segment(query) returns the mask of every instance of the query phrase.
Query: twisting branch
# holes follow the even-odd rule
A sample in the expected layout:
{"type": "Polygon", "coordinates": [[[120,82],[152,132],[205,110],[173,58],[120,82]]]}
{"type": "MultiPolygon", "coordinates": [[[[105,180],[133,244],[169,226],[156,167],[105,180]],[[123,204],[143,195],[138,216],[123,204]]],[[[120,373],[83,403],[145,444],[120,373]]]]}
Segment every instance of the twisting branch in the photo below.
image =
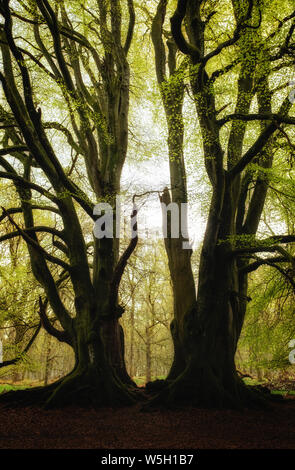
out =
{"type": "Polygon", "coordinates": [[[134,251],[137,245],[138,240],[137,223],[137,217],[138,209],[135,203],[135,196],[133,196],[133,210],[131,216],[131,234],[132,236],[129,244],[123,254],[122,254],[114,271],[113,277],[110,290],[110,305],[113,312],[119,316],[123,314],[122,308],[118,307],[118,294],[120,282],[122,277],[128,261],[130,257],[134,251]]]}
{"type": "Polygon", "coordinates": [[[72,340],[69,334],[65,331],[59,330],[54,327],[50,321],[46,313],[47,306],[48,304],[48,300],[46,299],[43,303],[41,296],[39,296],[39,314],[42,327],[52,336],[59,340],[57,341],[68,343],[66,344],[72,345],[72,340]]]}
{"type": "Polygon", "coordinates": [[[294,263],[294,259],[283,247],[279,245],[275,245],[267,246],[267,243],[266,245],[252,246],[250,247],[238,248],[232,251],[231,254],[233,256],[239,256],[245,254],[269,252],[278,252],[282,254],[285,258],[286,259],[294,263]]]}
{"type": "Polygon", "coordinates": [[[270,264],[268,265],[273,265],[276,263],[287,263],[290,261],[289,260],[282,256],[275,256],[268,258],[261,258],[257,256],[251,256],[251,258],[255,258],[257,260],[239,269],[239,273],[242,274],[247,274],[256,270],[260,267],[260,266],[270,264]]]}
{"type": "Polygon", "coordinates": [[[234,120],[250,121],[257,120],[275,121],[278,123],[290,124],[294,125],[295,123],[295,117],[287,116],[283,116],[276,114],[250,114],[246,115],[235,113],[237,114],[230,114],[221,119],[217,120],[217,122],[221,128],[225,123],[234,120]]]}
{"type": "Polygon", "coordinates": [[[254,0],[249,0],[248,9],[244,19],[236,24],[236,28],[233,34],[232,38],[220,44],[217,48],[206,55],[202,60],[202,64],[203,66],[212,58],[219,54],[223,50],[228,47],[234,45],[240,39],[242,31],[248,28],[251,29],[257,29],[260,27],[262,19],[262,14],[259,8],[259,20],[257,25],[249,25],[247,22],[251,17],[254,5],[254,0]]]}
{"type": "MultiPolygon", "coordinates": [[[[36,233],[38,232],[45,233],[49,233],[60,238],[64,239],[63,233],[60,231],[52,227],[40,226],[34,226],[36,227],[32,227],[22,230],[29,235],[32,233],[36,233]]],[[[6,234],[0,237],[0,242],[2,242],[22,235],[20,233],[18,230],[6,234]]],[[[8,211],[6,211],[6,215],[4,212],[2,215],[0,219],[6,216],[7,216],[8,211]]]]}
{"type": "Polygon", "coordinates": [[[0,171],[0,178],[13,180],[14,181],[16,185],[22,186],[24,188],[29,188],[38,192],[58,205],[59,201],[59,199],[41,186],[38,185],[27,180],[16,174],[5,172],[0,171]]]}
{"type": "Polygon", "coordinates": [[[199,59],[201,55],[200,50],[195,46],[187,42],[182,32],[182,23],[185,17],[188,3],[188,0],[178,0],[177,7],[170,21],[171,25],[171,32],[174,39],[180,51],[187,55],[189,55],[194,58],[199,59]]]}
{"type": "Polygon", "coordinates": [[[3,212],[8,218],[11,223],[16,229],[26,242],[30,245],[37,251],[44,256],[47,260],[64,268],[65,270],[70,271],[71,267],[70,265],[58,258],[50,254],[33,239],[22,229],[19,226],[13,219],[3,206],[2,208],[3,212]]]}
{"type": "MultiPolygon", "coordinates": [[[[52,212],[58,214],[60,214],[59,210],[55,207],[47,205],[45,205],[31,204],[31,209],[36,210],[44,210],[52,212]]],[[[14,207],[16,208],[12,208],[6,209],[6,212],[10,214],[22,213],[23,211],[24,210],[20,207],[14,207]]],[[[3,212],[0,216],[0,222],[6,218],[6,216],[3,212]]]]}
{"type": "MultiPolygon", "coordinates": [[[[33,99],[33,94],[31,81],[29,73],[24,61],[22,51],[17,47],[12,34],[12,19],[9,4],[9,0],[3,0],[2,14],[5,20],[4,27],[8,45],[17,63],[21,73],[23,87],[25,106],[22,102],[22,97],[15,89],[15,83],[11,84],[7,82],[6,78],[0,71],[0,77],[6,97],[17,119],[19,125],[25,137],[26,142],[34,157],[46,174],[50,176],[52,184],[56,181],[57,177],[63,184],[68,191],[70,191],[72,196],[91,217],[93,212],[94,205],[82,191],[66,175],[47,137],[42,124],[40,110],[36,110],[33,99]],[[26,120],[28,116],[37,133],[39,142],[36,142],[31,127],[26,120]],[[23,116],[20,110],[20,102],[23,109],[23,116]],[[29,115],[25,117],[26,111],[29,115]],[[55,171],[53,171],[52,166],[53,165],[55,171]],[[15,94],[17,93],[17,100],[15,94]]],[[[53,37],[56,55],[63,77],[65,83],[69,91],[77,98],[72,79],[64,59],[62,52],[60,37],[58,26],[55,14],[47,1],[38,2],[38,7],[43,14],[53,37]]],[[[6,60],[6,66],[12,70],[10,60],[7,55],[6,60]]]]}
{"type": "Polygon", "coordinates": [[[259,136],[255,142],[250,148],[237,163],[229,172],[229,177],[234,177],[238,174],[242,172],[246,167],[261,151],[271,136],[277,128],[276,123],[271,123],[259,136]]]}
{"type": "MultiPolygon", "coordinates": [[[[256,270],[261,266],[263,265],[267,265],[277,270],[282,276],[286,278],[293,288],[294,292],[295,290],[295,284],[294,280],[282,267],[278,266],[278,264],[276,263],[288,262],[288,260],[281,257],[274,257],[262,259],[262,258],[257,257],[256,261],[241,269],[239,272],[244,274],[252,272],[256,270]]],[[[295,258],[293,258],[293,263],[295,262],[295,258]]]]}
{"type": "Polygon", "coordinates": [[[4,361],[0,363],[0,368],[6,367],[8,366],[17,364],[21,359],[23,355],[27,353],[37,337],[41,328],[41,322],[40,322],[37,328],[26,346],[22,352],[16,357],[10,360],[4,361]]]}
{"type": "Polygon", "coordinates": [[[64,126],[58,122],[47,122],[43,124],[45,129],[55,129],[62,132],[65,136],[70,146],[75,149],[78,154],[82,154],[84,152],[83,151],[75,141],[72,134],[68,129],[68,128],[64,126]]]}
{"type": "Polygon", "coordinates": [[[0,156],[9,155],[14,153],[15,152],[19,152],[28,151],[28,150],[27,146],[23,146],[19,145],[20,146],[13,146],[5,148],[0,149],[0,156]]]}
{"type": "MultiPolygon", "coordinates": [[[[249,149],[236,164],[228,173],[229,177],[233,178],[244,170],[248,164],[252,162],[255,157],[260,153],[270,138],[274,133],[277,129],[278,125],[276,121],[274,121],[267,125],[254,143],[249,149]]],[[[281,116],[285,115],[286,119],[295,119],[286,115],[292,106],[288,96],[287,96],[282,103],[279,110],[278,115],[281,116]]]]}
{"type": "MultiPolygon", "coordinates": [[[[295,235],[275,235],[268,238],[261,240],[255,240],[251,246],[246,246],[234,249],[232,252],[233,255],[238,255],[246,253],[265,252],[269,250],[273,251],[278,249],[278,245],[274,245],[274,243],[278,244],[279,243],[285,244],[290,243],[295,243],[295,235]]],[[[280,250],[283,250],[283,247],[279,247],[280,250]]]]}
{"type": "Polygon", "coordinates": [[[213,83],[216,79],[222,76],[227,73],[240,63],[240,59],[238,58],[234,60],[231,63],[220,69],[215,70],[212,74],[209,79],[209,83],[213,83]]]}
{"type": "Polygon", "coordinates": [[[128,51],[129,51],[133,35],[135,23],[135,13],[134,4],[133,0],[128,0],[129,23],[127,34],[124,47],[124,51],[127,56],[128,51]]]}
{"type": "Polygon", "coordinates": [[[178,0],[177,6],[176,10],[171,19],[171,31],[174,39],[180,51],[187,55],[190,55],[195,62],[199,61],[202,65],[203,68],[209,60],[217,55],[226,48],[235,44],[239,39],[243,30],[247,28],[256,29],[260,27],[262,19],[261,11],[259,9],[259,20],[257,25],[249,25],[247,22],[251,17],[254,5],[254,0],[249,0],[248,4],[248,8],[244,18],[239,22],[237,24],[234,32],[232,38],[223,42],[214,50],[202,57],[200,49],[195,45],[190,44],[185,38],[182,32],[182,23],[185,17],[188,4],[188,0],[178,0]]]}

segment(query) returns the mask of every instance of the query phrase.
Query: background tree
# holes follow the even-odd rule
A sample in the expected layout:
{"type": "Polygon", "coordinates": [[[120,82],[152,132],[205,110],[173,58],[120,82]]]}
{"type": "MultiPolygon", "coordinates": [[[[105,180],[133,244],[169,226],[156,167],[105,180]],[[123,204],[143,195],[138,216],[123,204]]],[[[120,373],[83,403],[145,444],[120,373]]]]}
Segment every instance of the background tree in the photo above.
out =
{"type": "MultiPolygon", "coordinates": [[[[262,255],[257,255],[256,262],[262,264],[259,270],[253,270],[249,277],[249,295],[252,300],[249,304],[245,321],[238,347],[237,363],[240,370],[249,374],[255,378],[268,381],[274,384],[288,380],[288,388],[293,379],[293,366],[289,360],[289,354],[291,350],[289,343],[294,337],[294,268],[288,263],[273,265],[266,257],[262,259],[262,255]]],[[[276,235],[272,227],[277,225],[289,233],[294,235],[294,170],[292,162],[292,145],[286,144],[283,138],[279,138],[274,149],[276,156],[272,169],[267,172],[269,187],[263,214],[263,221],[260,226],[260,233],[269,234],[276,235]]],[[[294,246],[290,245],[288,249],[290,255],[294,256],[294,246]]]]}

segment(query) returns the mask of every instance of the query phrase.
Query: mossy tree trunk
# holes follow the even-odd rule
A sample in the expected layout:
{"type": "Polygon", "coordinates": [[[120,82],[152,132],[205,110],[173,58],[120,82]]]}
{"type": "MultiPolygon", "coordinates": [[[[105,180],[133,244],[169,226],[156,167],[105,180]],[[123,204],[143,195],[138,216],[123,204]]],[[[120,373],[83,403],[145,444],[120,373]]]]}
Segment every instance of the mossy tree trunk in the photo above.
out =
{"type": "MultiPolygon", "coordinates": [[[[243,6],[234,0],[233,5],[236,23],[233,39],[208,52],[205,47],[205,29],[214,15],[209,14],[204,22],[200,1],[179,0],[171,22],[171,31],[178,47],[190,60],[190,81],[201,133],[205,166],[212,189],[211,200],[200,260],[196,303],[185,312],[181,342],[184,347],[185,366],[176,379],[170,383],[156,399],[172,406],[178,403],[214,407],[239,407],[246,403],[261,401],[255,393],[251,393],[237,375],[234,358],[246,311],[247,298],[247,274],[263,264],[263,260],[251,263],[251,258],[261,251],[270,252],[279,251],[282,256],[272,258],[273,262],[286,262],[289,254],[279,245],[274,246],[274,240],[256,241],[256,234],[267,194],[268,180],[260,171],[254,180],[248,165],[254,161],[266,169],[272,166],[272,146],[275,140],[277,127],[272,117],[271,94],[268,85],[269,66],[270,60],[266,52],[266,45],[259,33],[261,14],[253,1],[243,6]],[[235,66],[235,60],[239,67],[235,113],[218,120],[214,83],[235,66]],[[247,130],[247,121],[252,119],[249,106],[256,95],[259,107],[256,119],[261,120],[259,136],[245,153],[243,145],[247,130]],[[230,45],[236,45],[236,54],[231,65],[207,73],[206,65],[230,45]],[[221,144],[220,129],[227,122],[233,120],[225,152],[221,144]],[[188,42],[181,29],[184,21],[188,42]]],[[[282,103],[278,114],[283,121],[291,106],[287,97],[282,103]]],[[[280,243],[294,240],[288,236],[279,236],[275,239],[280,243]]]]}
{"type": "Polygon", "coordinates": [[[0,76],[5,96],[11,112],[3,112],[3,122],[8,124],[6,134],[15,146],[5,153],[14,155],[23,166],[23,172],[9,164],[2,151],[0,163],[4,170],[0,176],[12,180],[19,195],[20,207],[15,210],[23,214],[24,230],[15,222],[8,211],[5,215],[10,218],[16,229],[13,236],[22,236],[28,247],[33,273],[44,289],[45,297],[40,303],[40,315],[44,328],[61,341],[67,342],[74,349],[76,365],[73,372],[54,386],[44,389],[40,395],[50,406],[77,403],[104,405],[126,404],[133,401],[127,385],[135,385],[127,374],[124,358],[124,334],[118,320],[124,311],[118,303],[118,288],[126,263],[136,244],[136,240],[131,242],[126,252],[120,259],[118,238],[104,238],[86,242],[82,230],[81,214],[95,222],[93,199],[99,202],[108,202],[114,209],[116,196],[120,190],[120,178],[127,151],[130,71],[127,56],[132,38],[135,20],[133,1],[128,0],[127,22],[129,22],[127,32],[123,38],[121,4],[119,0],[111,0],[108,7],[104,0],[97,1],[98,13],[92,31],[85,24],[81,31],[76,31],[67,12],[68,2],[58,2],[55,9],[48,0],[38,2],[35,9],[25,6],[23,20],[32,25],[32,40],[42,56],[42,61],[18,46],[9,0],[1,1],[1,14],[4,19],[1,47],[3,63],[3,71],[0,76]],[[42,117],[42,110],[36,107],[36,98],[32,83],[32,68],[28,64],[27,57],[39,69],[39,73],[45,72],[53,87],[58,89],[71,126],[66,127],[59,122],[45,122],[42,117]],[[47,210],[57,215],[59,230],[52,227],[36,227],[34,210],[43,207],[33,202],[36,193],[50,201],[47,210]],[[74,157],[70,168],[64,168],[60,157],[47,136],[50,129],[60,132],[67,141],[74,157]],[[70,313],[62,299],[60,289],[66,281],[72,289],[75,301],[75,311],[70,313]],[[77,183],[76,169],[78,159],[84,165],[88,185],[85,191],[77,183]],[[38,239],[37,232],[52,234],[52,247],[46,250],[38,239]],[[47,183],[43,186],[33,183],[35,167],[39,169],[47,183]],[[60,329],[54,327],[47,314],[47,305],[60,323],[60,329]],[[40,26],[40,20],[46,31],[46,37],[40,26]],[[85,84],[85,71],[89,80],[85,84]]]}
{"type": "Polygon", "coordinates": [[[178,64],[176,59],[177,47],[170,33],[165,45],[163,27],[165,20],[168,0],[160,0],[152,24],[152,38],[155,54],[155,60],[156,74],[166,118],[168,133],[168,144],[170,179],[170,190],[166,187],[160,198],[163,208],[163,224],[166,229],[165,238],[165,245],[173,288],[174,306],[174,317],[171,323],[170,328],[174,346],[174,359],[167,380],[173,380],[179,375],[186,365],[186,359],[183,347],[184,323],[185,316],[195,303],[196,299],[195,284],[191,264],[191,258],[192,250],[189,245],[187,226],[188,221],[184,206],[188,202],[185,164],[183,150],[184,128],[182,111],[185,87],[184,79],[188,64],[186,59],[182,60],[181,64],[178,64]],[[179,217],[177,221],[179,229],[179,237],[172,238],[171,215],[169,208],[171,203],[177,205],[179,217]]]}

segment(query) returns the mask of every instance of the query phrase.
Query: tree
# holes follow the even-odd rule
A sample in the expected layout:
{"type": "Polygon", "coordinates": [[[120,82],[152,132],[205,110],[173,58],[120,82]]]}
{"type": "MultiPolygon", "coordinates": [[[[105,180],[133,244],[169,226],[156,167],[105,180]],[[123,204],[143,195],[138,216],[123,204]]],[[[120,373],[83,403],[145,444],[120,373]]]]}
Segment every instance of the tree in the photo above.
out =
{"type": "Polygon", "coordinates": [[[60,382],[36,392],[50,406],[66,403],[92,403],[96,405],[112,405],[132,402],[131,392],[126,387],[133,384],[126,371],[122,347],[122,330],[118,322],[123,310],[118,303],[118,287],[126,262],[136,243],[136,239],[132,240],[127,250],[119,260],[118,238],[85,239],[82,230],[82,222],[86,216],[95,221],[93,200],[106,201],[114,207],[116,194],[120,191],[120,178],[127,151],[130,70],[127,58],[132,38],[135,20],[133,1],[127,0],[127,9],[117,0],[93,2],[90,10],[80,2],[31,1],[27,5],[21,1],[13,4],[6,0],[0,1],[0,12],[3,19],[1,26],[1,47],[3,66],[0,77],[7,105],[1,109],[1,128],[5,130],[0,159],[1,168],[0,177],[12,181],[19,197],[19,206],[2,212],[14,226],[13,236],[22,236],[28,247],[33,274],[43,287],[45,295],[40,301],[40,316],[43,326],[49,333],[74,348],[76,364],[73,372],[60,382]],[[34,81],[41,71],[47,79],[46,86],[60,97],[68,125],[64,126],[60,121],[47,121],[42,114],[42,98],[34,81]],[[61,150],[55,148],[51,141],[52,129],[62,135],[71,148],[72,160],[68,168],[64,163],[61,150]],[[57,227],[36,225],[34,213],[35,209],[44,209],[56,215],[57,227]],[[74,312],[67,309],[59,290],[65,280],[70,280],[74,295],[74,312]],[[51,252],[44,247],[36,234],[45,232],[52,235],[51,252]],[[87,187],[85,192],[77,168],[78,160],[83,163],[87,176],[87,187]],[[60,328],[53,327],[46,313],[48,305],[59,321],[60,328]],[[14,220],[12,214],[23,213],[23,228],[14,220]],[[24,25],[30,25],[23,39],[17,38],[17,31],[24,31],[24,25]],[[34,182],[37,172],[43,181],[41,185],[34,182]],[[8,162],[7,155],[15,157],[15,164],[8,162]]]}
{"type": "Polygon", "coordinates": [[[293,106],[288,97],[272,99],[275,93],[270,87],[269,77],[286,64],[286,59],[292,57],[294,24],[294,13],[288,14],[289,6],[286,1],[286,15],[280,22],[278,28],[268,34],[263,29],[269,18],[262,2],[232,2],[233,16],[235,23],[230,39],[209,37],[208,30],[217,24],[214,17],[226,11],[218,11],[214,2],[179,0],[171,21],[172,35],[180,51],[188,57],[190,64],[189,77],[201,132],[205,167],[212,187],[212,195],[201,255],[198,279],[197,300],[193,309],[186,313],[186,327],[182,339],[187,360],[186,367],[180,375],[166,387],[160,398],[171,404],[183,402],[199,406],[240,406],[244,403],[259,400],[255,393],[248,390],[237,375],[234,358],[246,311],[247,301],[248,273],[266,262],[264,258],[254,262],[257,253],[275,253],[266,261],[278,266],[294,259],[282,245],[295,241],[294,235],[278,235],[262,240],[256,238],[257,231],[268,189],[268,181],[263,170],[271,167],[273,160],[273,147],[277,136],[289,124],[295,124],[295,119],[287,114],[293,106]],[[237,93],[233,112],[224,113],[231,104],[227,103],[218,110],[218,81],[237,66],[237,93]],[[271,44],[271,39],[276,38],[284,26],[284,45],[271,44]],[[254,98],[257,99],[258,112],[252,112],[250,108],[254,98]],[[254,133],[247,124],[251,121],[258,121],[254,133]],[[220,68],[219,57],[227,59],[228,63],[220,68]],[[225,136],[222,131],[225,124],[232,124],[225,136]],[[255,175],[250,163],[255,163],[259,168],[255,175]],[[217,117],[222,111],[223,117],[217,117]],[[186,35],[182,26],[184,22],[186,35]]]}
{"type": "MultiPolygon", "coordinates": [[[[118,302],[119,285],[126,265],[137,244],[137,237],[133,238],[120,257],[118,238],[91,238],[86,229],[94,220],[94,202],[107,202],[114,208],[127,151],[130,84],[130,69],[127,57],[133,35],[135,20],[133,1],[101,0],[84,4],[77,0],[14,2],[0,0],[2,65],[0,76],[6,102],[0,110],[3,148],[0,152],[1,178],[13,181],[20,205],[3,210],[3,215],[14,227],[11,238],[21,236],[27,244],[33,273],[43,287],[45,295],[40,301],[40,319],[47,332],[74,348],[76,363],[74,371],[58,383],[32,392],[32,396],[46,401],[48,406],[69,403],[104,405],[133,403],[134,385],[126,372],[123,350],[123,332],[118,320],[124,309],[118,302]],[[43,101],[54,95],[58,98],[57,117],[54,122],[43,101]],[[45,210],[52,215],[52,224],[37,225],[36,210],[45,210]],[[64,302],[60,291],[68,282],[74,298],[74,305],[64,302]],[[46,245],[40,234],[51,236],[51,243],[46,245]],[[51,319],[52,314],[60,321],[57,326],[51,319]],[[22,214],[22,222],[16,221],[16,214],[22,214]],[[24,24],[31,26],[25,32],[24,24]]],[[[260,399],[245,386],[238,376],[234,358],[247,309],[249,273],[266,264],[275,268],[294,286],[293,277],[285,266],[295,261],[287,245],[295,241],[294,233],[270,234],[261,239],[258,230],[270,183],[270,174],[276,155],[278,139],[283,139],[286,149],[284,157],[292,161],[292,101],[285,77],[294,63],[294,14],[291,3],[284,0],[279,21],[273,20],[266,0],[224,1],[179,0],[171,21],[171,35],[165,28],[167,1],[159,0],[152,24],[152,37],[155,53],[156,72],[167,124],[171,189],[166,188],[160,198],[166,205],[172,202],[178,206],[188,201],[183,150],[183,105],[186,89],[193,98],[199,126],[205,168],[211,185],[211,199],[205,235],[201,253],[196,295],[189,250],[184,249],[185,236],[174,240],[169,232],[165,242],[174,294],[174,318],[172,328],[175,350],[175,360],[163,390],[154,400],[174,405],[180,402],[200,406],[237,406],[260,399]],[[282,82],[277,88],[271,84],[275,76],[282,82]]],[[[137,210],[135,206],[131,218],[136,222],[137,210]]]]}
{"type": "Polygon", "coordinates": [[[125,312],[121,320],[125,333],[126,361],[127,369],[132,377],[145,377],[146,383],[150,382],[149,387],[153,384],[154,377],[166,377],[173,357],[173,350],[169,327],[171,321],[173,306],[172,292],[169,271],[167,266],[165,249],[162,240],[156,239],[140,241],[126,270],[125,275],[120,286],[121,300],[125,307],[125,312]]]}
{"type": "MultiPolygon", "coordinates": [[[[249,294],[252,300],[249,304],[245,321],[239,342],[237,362],[239,370],[275,383],[293,375],[293,366],[290,362],[289,356],[291,349],[289,344],[295,337],[294,318],[294,273],[292,265],[286,265],[283,270],[283,265],[274,266],[265,258],[264,265],[258,270],[254,270],[250,273],[249,294]]],[[[287,233],[294,233],[294,192],[295,188],[291,178],[294,174],[294,169],[290,163],[290,159],[286,157],[286,152],[291,153],[284,144],[283,139],[278,139],[276,151],[276,160],[273,165],[272,170],[268,175],[269,181],[269,189],[264,210],[262,229],[264,224],[266,230],[275,235],[272,226],[274,221],[279,220],[281,225],[286,227],[287,233]]],[[[294,245],[287,248],[290,255],[294,256],[294,245]]]]}
{"type": "Polygon", "coordinates": [[[252,300],[249,306],[247,314],[238,347],[237,365],[240,371],[260,379],[265,379],[273,383],[287,375],[293,376],[293,366],[290,362],[289,355],[292,349],[289,344],[294,338],[295,335],[293,306],[294,302],[294,290],[283,274],[267,265],[263,269],[253,272],[252,281],[249,289],[252,300]]]}

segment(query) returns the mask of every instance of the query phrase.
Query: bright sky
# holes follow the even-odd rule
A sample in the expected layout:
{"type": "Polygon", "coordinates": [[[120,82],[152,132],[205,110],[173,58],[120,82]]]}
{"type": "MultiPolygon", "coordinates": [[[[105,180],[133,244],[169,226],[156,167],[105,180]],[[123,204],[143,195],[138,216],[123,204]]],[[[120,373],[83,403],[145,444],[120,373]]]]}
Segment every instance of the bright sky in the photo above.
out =
{"type": "MultiPolygon", "coordinates": [[[[162,215],[158,192],[156,191],[162,191],[165,186],[170,187],[168,158],[161,161],[153,159],[145,162],[141,162],[132,167],[128,164],[125,165],[122,176],[122,189],[127,189],[129,194],[141,194],[150,191],[151,193],[141,198],[137,198],[137,204],[140,208],[138,216],[138,229],[140,234],[143,238],[152,234],[162,237],[162,215]]],[[[205,227],[205,221],[199,216],[200,208],[197,201],[192,205],[190,203],[188,212],[189,216],[189,231],[190,239],[193,243],[193,247],[196,248],[203,238],[205,227]]],[[[129,199],[123,207],[122,211],[125,217],[129,220],[131,209],[131,200],[129,199]]]]}

